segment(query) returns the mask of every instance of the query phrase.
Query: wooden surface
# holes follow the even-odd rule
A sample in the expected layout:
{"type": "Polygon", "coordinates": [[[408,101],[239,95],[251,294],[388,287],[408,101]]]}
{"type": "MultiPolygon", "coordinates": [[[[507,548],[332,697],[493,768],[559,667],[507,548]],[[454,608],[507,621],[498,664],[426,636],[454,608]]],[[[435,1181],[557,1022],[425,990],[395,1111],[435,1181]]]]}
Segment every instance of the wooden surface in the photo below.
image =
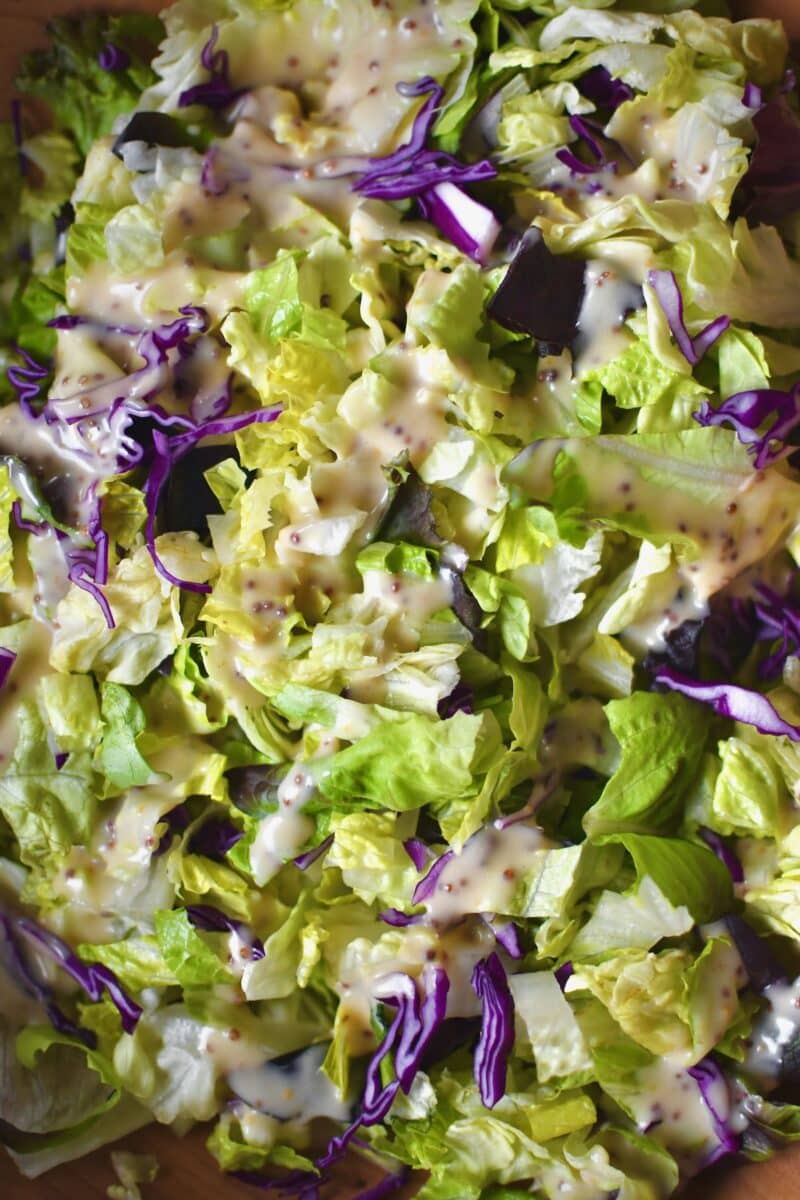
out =
{"type": "MultiPolygon", "coordinates": [[[[180,1140],[170,1130],[154,1125],[123,1140],[123,1148],[156,1154],[162,1167],[155,1183],[144,1186],[144,1200],[243,1200],[263,1194],[248,1186],[223,1177],[204,1148],[205,1131],[197,1129],[180,1140]]],[[[9,82],[21,52],[44,41],[43,23],[54,14],[82,9],[124,10],[136,7],[158,11],[158,0],[106,0],[82,4],[73,0],[0,0],[0,108],[4,108],[9,94],[9,82]]],[[[707,1174],[684,1192],[684,1200],[800,1200],[800,1145],[780,1154],[767,1164],[720,1168],[707,1174]]],[[[77,1162],[57,1168],[34,1181],[21,1179],[11,1161],[0,1151],[0,1200],[104,1200],[106,1189],[115,1179],[109,1159],[109,1146],[77,1162]]],[[[737,5],[741,12],[782,17],[793,36],[800,38],[800,0],[755,0],[737,5]]],[[[367,1179],[362,1163],[345,1163],[335,1185],[327,1190],[326,1200],[345,1200],[363,1187],[367,1179]]]]}

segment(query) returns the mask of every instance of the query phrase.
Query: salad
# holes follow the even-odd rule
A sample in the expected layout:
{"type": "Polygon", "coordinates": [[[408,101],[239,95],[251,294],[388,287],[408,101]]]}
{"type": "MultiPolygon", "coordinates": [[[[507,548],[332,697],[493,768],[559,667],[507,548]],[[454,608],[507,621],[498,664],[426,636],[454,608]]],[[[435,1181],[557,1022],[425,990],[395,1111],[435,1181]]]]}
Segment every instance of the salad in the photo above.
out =
{"type": "Polygon", "coordinates": [[[277,1196],[325,1197],[327,1172],[344,1154],[363,1154],[384,1172],[360,1200],[387,1196],[418,1169],[421,1200],[658,1200],[725,1155],[761,1160],[800,1130],[800,796],[800,128],[797,89],[780,23],[726,18],[717,0],[606,0],[179,0],[163,14],[54,21],[51,46],[26,60],[12,122],[2,128],[0,341],[0,1138],[32,1177],[148,1123],[214,1122],[207,1144],[223,1171],[277,1196]]]}

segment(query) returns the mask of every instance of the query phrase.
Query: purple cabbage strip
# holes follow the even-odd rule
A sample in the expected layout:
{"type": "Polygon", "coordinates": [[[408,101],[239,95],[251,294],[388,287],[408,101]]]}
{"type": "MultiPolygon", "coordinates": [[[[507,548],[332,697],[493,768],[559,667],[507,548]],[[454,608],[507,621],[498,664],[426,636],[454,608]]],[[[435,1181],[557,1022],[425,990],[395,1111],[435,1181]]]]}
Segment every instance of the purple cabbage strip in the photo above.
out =
{"type": "Polygon", "coordinates": [[[21,505],[19,500],[15,500],[12,504],[11,513],[17,528],[34,536],[42,536],[51,528],[46,521],[36,522],[28,520],[22,516],[22,512],[21,505]]]}
{"type": "Polygon", "coordinates": [[[159,843],[152,855],[153,858],[161,857],[169,848],[176,834],[183,832],[189,826],[191,818],[185,803],[180,803],[161,817],[160,822],[166,824],[166,829],[160,837],[159,843]]]}
{"type": "Polygon", "coordinates": [[[4,647],[0,647],[0,689],[4,686],[12,669],[17,657],[16,653],[4,647]]]}
{"type": "Polygon", "coordinates": [[[444,182],[435,185],[416,197],[422,216],[432,224],[461,251],[479,263],[485,263],[500,231],[500,225],[490,209],[476,201],[451,182],[444,182]]]}
{"type": "Polygon", "coordinates": [[[505,970],[498,955],[493,953],[476,964],[472,975],[471,984],[482,1005],[482,1019],[481,1030],[474,1058],[474,1076],[485,1107],[492,1109],[505,1094],[508,1058],[514,1043],[514,1005],[505,970]]]}
{"type": "Polygon", "coordinates": [[[406,914],[395,908],[390,908],[380,912],[378,916],[381,921],[393,927],[405,927],[421,923],[425,918],[425,914],[416,914],[412,915],[406,914]]]}
{"type": "Polygon", "coordinates": [[[569,979],[574,973],[574,968],[571,961],[567,961],[554,971],[554,976],[559,986],[563,992],[569,979]]]}
{"type": "Polygon", "coordinates": [[[790,594],[781,596],[762,582],[755,584],[756,598],[753,607],[756,623],[755,637],[759,641],[777,642],[780,638],[780,645],[759,665],[759,673],[762,678],[768,679],[780,674],[787,657],[798,653],[800,649],[800,611],[790,594]]]}
{"type": "Polygon", "coordinates": [[[722,682],[700,682],[667,667],[661,667],[654,677],[654,682],[694,700],[708,705],[719,715],[754,727],[763,734],[788,737],[791,741],[800,742],[800,727],[792,725],[781,718],[768,698],[762,694],[736,685],[722,682]]]}
{"type": "Polygon", "coordinates": [[[728,870],[734,884],[741,884],[744,880],[744,873],[741,862],[736,854],[725,842],[721,837],[708,828],[699,828],[698,833],[701,838],[728,870]]]}
{"type": "Polygon", "coordinates": [[[424,969],[421,981],[422,1001],[417,983],[409,976],[398,972],[386,977],[384,983],[388,993],[377,997],[383,1004],[397,1009],[396,1015],[368,1066],[360,1114],[342,1133],[331,1139],[325,1153],[315,1164],[323,1170],[339,1159],[360,1128],[378,1124],[388,1113],[399,1089],[408,1093],[427,1049],[445,1019],[449,981],[444,969],[428,964],[424,969]],[[381,1080],[381,1063],[394,1050],[395,1079],[384,1085],[381,1080]]]}
{"type": "Polygon", "coordinates": [[[430,847],[419,838],[410,838],[403,842],[403,847],[418,872],[422,872],[429,863],[434,855],[430,847]]]}
{"type": "Polygon", "coordinates": [[[167,351],[176,348],[181,351],[190,337],[203,333],[208,329],[208,314],[203,308],[195,306],[185,306],[180,309],[181,317],[167,324],[143,332],[139,338],[136,352],[145,360],[147,367],[153,367],[167,361],[167,351]]]}
{"type": "Polygon", "coordinates": [[[130,64],[130,56],[122,49],[110,42],[105,44],[98,54],[98,64],[102,70],[111,73],[125,70],[130,64]]]}
{"type": "MultiPolygon", "coordinates": [[[[91,594],[101,609],[108,628],[115,629],[115,621],[109,604],[101,588],[107,583],[109,546],[108,536],[102,528],[99,498],[94,497],[91,513],[87,525],[87,531],[93,542],[93,547],[78,547],[66,544],[64,549],[68,579],[74,584],[91,594]]],[[[61,534],[62,544],[66,543],[66,536],[61,534]]]]}
{"type": "Polygon", "coordinates": [[[254,961],[263,959],[265,953],[263,943],[252,934],[248,926],[244,923],[229,917],[214,906],[205,904],[187,905],[185,909],[188,919],[194,927],[206,932],[227,932],[234,933],[250,943],[251,957],[254,961]]]}
{"type": "Polygon", "coordinates": [[[625,102],[634,98],[634,90],[622,80],[612,76],[604,66],[600,65],[592,68],[576,81],[578,90],[586,97],[602,108],[615,110],[625,102]]]}
{"type": "Polygon", "coordinates": [[[381,1200],[403,1187],[410,1177],[410,1168],[405,1166],[394,1173],[387,1174],[376,1184],[359,1193],[353,1200],[381,1200]]]}
{"type": "Polygon", "coordinates": [[[398,92],[407,97],[427,96],[414,120],[409,140],[388,156],[370,158],[368,168],[352,186],[353,190],[366,197],[387,200],[395,200],[416,197],[423,217],[437,226],[458,248],[478,261],[484,261],[496,239],[500,227],[490,210],[464,193],[458,185],[484,181],[497,176],[496,167],[487,159],[467,165],[446,152],[424,149],[443,96],[443,88],[431,77],[424,77],[414,83],[398,83],[398,92]]]}
{"type": "Polygon", "coordinates": [[[20,406],[27,417],[33,421],[37,418],[31,406],[31,402],[39,397],[43,381],[49,376],[49,370],[37,362],[24,350],[17,348],[16,352],[24,359],[25,367],[14,365],[7,368],[7,378],[16,392],[20,406]]]}
{"type": "Polygon", "coordinates": [[[227,108],[248,89],[242,88],[234,88],[230,82],[229,71],[229,58],[227,50],[214,50],[220,33],[215,23],[208,40],[202,49],[200,59],[201,65],[209,74],[209,79],[180,93],[177,107],[182,108],[197,104],[216,111],[227,108]]]}
{"type": "Polygon", "coordinates": [[[301,870],[305,870],[326,853],[330,848],[334,840],[334,835],[330,835],[316,847],[295,858],[293,861],[295,866],[301,870]]]}
{"type": "Polygon", "coordinates": [[[800,382],[789,392],[773,389],[756,389],[733,394],[715,409],[707,401],[703,401],[701,408],[691,415],[703,426],[716,426],[726,424],[733,428],[739,440],[754,457],[754,469],[761,470],[786,456],[787,451],[784,446],[787,437],[800,423],[800,382]],[[775,420],[763,434],[757,431],[773,415],[775,420]]]}
{"type": "Polygon", "coordinates": [[[680,350],[689,363],[693,366],[700,362],[707,351],[729,326],[731,320],[726,316],[722,316],[709,323],[699,334],[692,338],[685,326],[683,298],[674,273],[668,270],[651,270],[648,274],[647,281],[654,291],[667,320],[671,332],[680,350]]]}
{"type": "Polygon", "coordinates": [[[453,850],[448,850],[436,860],[427,873],[417,884],[412,895],[412,903],[416,905],[422,903],[429,898],[435,889],[440,875],[454,856],[453,850]]]}
{"type": "Polygon", "coordinates": [[[52,1026],[57,1032],[81,1040],[90,1050],[97,1046],[97,1037],[92,1031],[84,1029],[69,1019],[52,999],[52,990],[38,979],[27,963],[15,935],[14,920],[0,911],[0,927],[3,931],[8,948],[12,967],[22,985],[41,1003],[52,1026]]]}
{"type": "Polygon", "coordinates": [[[98,963],[86,963],[77,956],[66,942],[28,918],[20,918],[17,922],[17,929],[25,937],[47,953],[86,993],[93,1002],[99,1002],[105,991],[120,1013],[123,1030],[127,1033],[133,1033],[142,1014],[142,1008],[127,995],[116,976],[110,969],[98,963]]]}
{"type": "Polygon", "coordinates": [[[744,106],[752,109],[760,109],[764,103],[763,98],[763,93],[761,87],[749,81],[748,81],[745,86],[742,98],[742,102],[744,106]]]}
{"type": "Polygon", "coordinates": [[[200,441],[208,437],[226,436],[252,424],[269,422],[280,416],[280,406],[251,412],[209,420],[170,438],[157,429],[153,431],[153,460],[144,490],[147,518],[145,528],[145,540],[156,570],[173,585],[195,593],[206,594],[211,591],[210,585],[181,579],[170,572],[159,557],[155,544],[155,524],[160,497],[172,467],[200,441]]]}
{"type": "Polygon", "coordinates": [[[452,692],[439,701],[437,707],[437,713],[443,719],[448,719],[460,711],[471,715],[474,711],[474,694],[472,688],[460,681],[455,687],[452,692]]]}
{"type": "Polygon", "coordinates": [[[189,853],[199,854],[214,861],[221,861],[231,848],[239,842],[244,835],[243,831],[231,822],[224,820],[207,821],[191,836],[188,847],[189,853]]]}
{"type": "Polygon", "coordinates": [[[510,958],[516,960],[521,958],[523,954],[519,939],[520,931],[518,926],[513,922],[508,922],[497,924],[489,922],[497,942],[510,958]]]}
{"type": "Polygon", "coordinates": [[[573,151],[566,147],[556,151],[556,158],[569,168],[573,174],[584,175],[594,174],[603,170],[616,170],[617,161],[608,157],[608,152],[613,145],[615,149],[621,150],[618,144],[605,137],[601,128],[598,124],[580,116],[572,115],[569,119],[569,124],[580,140],[586,145],[593,162],[588,163],[578,157],[573,151]]]}
{"type": "Polygon", "coordinates": [[[687,1072],[697,1084],[703,1101],[711,1116],[714,1130],[719,1144],[704,1161],[703,1166],[708,1166],[725,1156],[737,1152],[741,1141],[730,1127],[725,1113],[720,1111],[715,1094],[716,1090],[722,1090],[729,1101],[728,1086],[724,1075],[718,1066],[708,1057],[690,1068],[687,1072]]]}

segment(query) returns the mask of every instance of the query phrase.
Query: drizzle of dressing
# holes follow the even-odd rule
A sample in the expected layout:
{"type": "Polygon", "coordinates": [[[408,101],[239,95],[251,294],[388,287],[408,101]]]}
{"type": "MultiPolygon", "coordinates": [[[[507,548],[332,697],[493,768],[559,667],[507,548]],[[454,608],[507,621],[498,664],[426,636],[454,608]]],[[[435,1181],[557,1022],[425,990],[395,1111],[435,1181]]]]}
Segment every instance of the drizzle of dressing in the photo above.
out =
{"type": "MultiPolygon", "coordinates": [[[[688,1155],[693,1160],[701,1159],[718,1144],[711,1112],[703,1097],[699,1085],[688,1072],[665,1060],[660,1060],[640,1071],[638,1075],[639,1087],[636,1094],[626,1096],[626,1102],[633,1112],[640,1130],[685,1161],[688,1155]]],[[[727,1120],[731,1110],[731,1100],[725,1080],[721,1079],[708,1084],[711,1102],[722,1120],[727,1120]]]]}
{"type": "Polygon", "coordinates": [[[280,869],[286,861],[298,855],[302,847],[314,830],[314,821],[300,811],[314,793],[315,781],[311,774],[299,766],[292,767],[277,789],[278,810],[262,819],[250,850],[250,863],[254,879],[258,886],[264,886],[280,869]]]}
{"type": "Polygon", "coordinates": [[[19,622],[18,630],[24,623],[25,627],[15,648],[17,656],[6,682],[0,693],[0,767],[4,767],[13,757],[19,732],[18,711],[20,704],[32,697],[39,681],[50,670],[49,657],[53,631],[44,624],[32,619],[25,623],[19,622]]]}
{"type": "Polygon", "coordinates": [[[800,1033],[800,977],[792,983],[777,982],[765,988],[764,995],[768,1007],[754,1026],[751,1036],[751,1043],[745,1063],[745,1070],[770,1088],[777,1084],[785,1051],[800,1033]]]}
{"type": "Polygon", "coordinates": [[[575,374],[578,378],[586,372],[603,365],[623,352],[630,338],[624,326],[626,314],[642,306],[642,294],[638,287],[620,274],[616,268],[602,259],[587,262],[584,275],[585,293],[578,320],[578,334],[574,348],[575,360],[575,374]]]}
{"type": "Polygon", "coordinates": [[[473,836],[447,864],[439,876],[433,894],[426,900],[427,920],[437,929],[461,920],[466,914],[507,911],[519,886],[520,880],[532,867],[538,853],[555,845],[539,829],[520,823],[502,829],[486,826],[473,836]]]}
{"type": "Polygon", "coordinates": [[[300,1120],[306,1122],[318,1117],[326,1117],[333,1120],[346,1121],[350,1114],[349,1106],[341,1099],[334,1086],[321,1069],[328,1048],[325,1044],[313,1046],[293,1057],[288,1062],[276,1063],[266,1060],[258,1066],[241,1068],[228,1073],[228,1084],[233,1092],[253,1108],[281,1121],[300,1120]]]}

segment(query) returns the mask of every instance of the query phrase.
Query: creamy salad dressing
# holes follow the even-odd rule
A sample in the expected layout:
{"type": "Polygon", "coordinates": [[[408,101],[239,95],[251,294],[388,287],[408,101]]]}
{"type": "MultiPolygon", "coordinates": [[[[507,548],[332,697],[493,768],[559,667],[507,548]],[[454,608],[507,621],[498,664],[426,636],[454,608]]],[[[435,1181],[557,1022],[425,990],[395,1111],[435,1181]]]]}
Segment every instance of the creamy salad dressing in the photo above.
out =
{"type": "Polygon", "coordinates": [[[277,795],[278,807],[276,811],[263,818],[250,849],[250,864],[256,884],[262,886],[277,873],[287,860],[298,855],[315,828],[314,821],[300,811],[315,791],[315,777],[299,764],[291,768],[278,787],[277,795]]]}
{"type": "Polygon", "coordinates": [[[632,337],[624,327],[626,315],[642,306],[642,294],[640,288],[624,277],[616,267],[601,258],[587,262],[584,275],[585,294],[578,319],[578,334],[573,349],[575,357],[574,370],[577,377],[602,365],[623,353],[632,337]]]}
{"type": "Polygon", "coordinates": [[[350,1109],[321,1069],[327,1050],[327,1045],[323,1044],[309,1048],[286,1062],[279,1063],[265,1061],[257,1067],[245,1067],[228,1072],[228,1084],[233,1093],[254,1109],[282,1121],[296,1120],[309,1121],[319,1117],[346,1122],[350,1113],[350,1109]]]}
{"type": "Polygon", "coordinates": [[[49,657],[52,640],[52,630],[47,624],[30,619],[16,650],[17,656],[4,687],[0,691],[0,769],[6,769],[14,754],[19,732],[18,705],[33,698],[40,679],[50,671],[49,657]]]}
{"type": "Polygon", "coordinates": [[[540,852],[556,845],[537,828],[521,823],[501,828],[486,826],[473,836],[447,864],[438,877],[435,890],[425,902],[427,918],[435,928],[445,927],[471,913],[507,911],[525,875],[529,873],[540,852]]]}
{"type": "Polygon", "coordinates": [[[754,1026],[745,1063],[746,1070],[766,1087],[774,1087],[779,1079],[784,1056],[788,1048],[800,1034],[800,977],[791,983],[777,982],[770,985],[763,991],[767,1007],[754,1026]]]}
{"type": "MultiPolygon", "coordinates": [[[[699,1159],[718,1143],[712,1114],[695,1079],[687,1071],[666,1060],[659,1060],[638,1072],[636,1093],[626,1093],[625,1103],[633,1112],[640,1132],[646,1133],[682,1159],[689,1153],[699,1159]]],[[[708,1091],[711,1102],[723,1121],[727,1120],[732,1111],[730,1095],[724,1079],[708,1082],[708,1091]]]]}

